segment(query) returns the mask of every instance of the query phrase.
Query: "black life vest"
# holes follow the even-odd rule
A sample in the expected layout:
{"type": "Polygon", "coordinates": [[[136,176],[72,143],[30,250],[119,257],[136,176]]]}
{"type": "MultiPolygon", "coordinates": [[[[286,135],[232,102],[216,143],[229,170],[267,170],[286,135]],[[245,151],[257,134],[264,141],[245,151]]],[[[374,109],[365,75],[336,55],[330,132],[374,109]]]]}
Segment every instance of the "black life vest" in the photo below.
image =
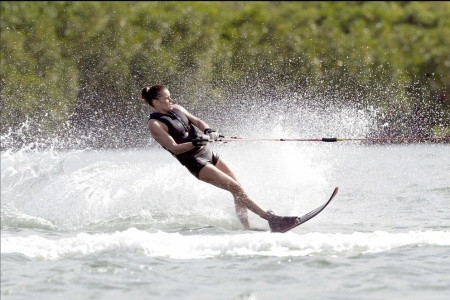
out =
{"type": "Polygon", "coordinates": [[[177,108],[173,108],[168,114],[164,114],[156,112],[154,112],[150,115],[149,119],[155,119],[162,122],[167,126],[169,131],[169,135],[174,139],[177,144],[185,143],[186,142],[190,142],[197,137],[201,136],[201,132],[195,127],[192,124],[184,113],[177,108]]]}

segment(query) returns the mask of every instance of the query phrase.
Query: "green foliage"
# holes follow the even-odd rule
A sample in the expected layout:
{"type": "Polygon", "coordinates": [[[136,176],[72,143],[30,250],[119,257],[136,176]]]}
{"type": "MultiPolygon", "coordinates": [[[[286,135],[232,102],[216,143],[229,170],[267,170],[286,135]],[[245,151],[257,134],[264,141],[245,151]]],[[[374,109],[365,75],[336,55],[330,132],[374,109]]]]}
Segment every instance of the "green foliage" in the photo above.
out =
{"type": "Polygon", "coordinates": [[[142,87],[156,83],[167,84],[178,98],[201,102],[223,100],[235,84],[250,83],[256,85],[268,85],[279,92],[292,92],[311,87],[319,91],[335,87],[347,93],[383,87],[395,90],[383,99],[366,94],[367,100],[388,108],[393,96],[400,101],[413,102],[419,98],[408,94],[408,87],[420,85],[433,99],[439,99],[448,105],[448,91],[450,87],[450,17],[450,2],[383,2],[373,1],[351,2],[165,2],[91,2],[63,1],[19,2],[1,1],[1,115],[4,132],[8,126],[22,123],[27,116],[47,119],[47,130],[57,131],[59,125],[71,118],[89,126],[114,116],[114,122],[128,124],[130,116],[143,112],[139,97],[142,87]]]}

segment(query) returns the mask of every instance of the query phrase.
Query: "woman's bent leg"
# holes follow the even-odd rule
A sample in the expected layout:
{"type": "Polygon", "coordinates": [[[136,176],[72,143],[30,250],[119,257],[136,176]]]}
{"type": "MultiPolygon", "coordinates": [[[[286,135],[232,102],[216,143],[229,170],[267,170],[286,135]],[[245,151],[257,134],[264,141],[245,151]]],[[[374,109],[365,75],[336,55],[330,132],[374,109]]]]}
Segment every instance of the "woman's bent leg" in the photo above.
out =
{"type": "MultiPolygon", "coordinates": [[[[225,169],[230,169],[222,161],[222,165],[220,161],[215,165],[219,165],[224,171],[220,170],[218,167],[208,164],[200,170],[199,179],[203,181],[214,185],[218,187],[226,190],[232,193],[238,205],[236,209],[242,209],[239,207],[244,206],[262,218],[267,219],[269,215],[261,208],[249,198],[241,186],[238,181],[233,178],[235,176],[230,172],[231,176],[225,173],[225,169]]],[[[247,227],[245,223],[243,225],[247,227]]]]}
{"type": "MultiPolygon", "coordinates": [[[[236,213],[242,224],[247,228],[249,223],[248,222],[248,218],[247,207],[244,202],[238,197],[234,197],[236,213]]],[[[228,166],[223,159],[219,158],[219,159],[215,166],[220,170],[231,177],[238,183],[240,184],[236,176],[231,170],[228,166]]]]}

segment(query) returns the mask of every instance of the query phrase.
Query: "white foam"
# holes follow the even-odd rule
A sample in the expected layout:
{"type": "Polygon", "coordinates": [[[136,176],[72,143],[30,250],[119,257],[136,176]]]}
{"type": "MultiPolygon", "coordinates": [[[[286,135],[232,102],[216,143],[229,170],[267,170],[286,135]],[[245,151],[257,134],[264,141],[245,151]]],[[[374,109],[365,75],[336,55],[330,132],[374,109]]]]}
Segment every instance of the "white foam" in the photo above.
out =
{"type": "Polygon", "coordinates": [[[160,231],[152,233],[131,228],[124,231],[109,233],[100,233],[94,234],[80,233],[73,237],[51,239],[36,235],[32,235],[24,237],[10,236],[6,233],[2,235],[1,241],[2,245],[1,250],[2,254],[21,254],[31,258],[58,259],[74,256],[94,254],[105,251],[121,251],[141,253],[153,257],[164,257],[176,259],[199,259],[211,257],[230,256],[272,256],[276,257],[318,255],[349,255],[381,252],[405,246],[450,246],[450,231],[410,231],[402,233],[391,233],[383,231],[377,231],[369,233],[355,232],[351,234],[337,233],[312,233],[301,235],[291,232],[283,234],[277,234],[265,232],[224,235],[182,235],[178,233],[168,233],[160,231]]]}
{"type": "Polygon", "coordinates": [[[57,229],[57,226],[46,220],[41,218],[28,215],[24,214],[17,210],[14,206],[7,204],[1,206],[1,228],[8,227],[34,228],[41,228],[48,229],[52,230],[57,229]]]}
{"type": "MultiPolygon", "coordinates": [[[[75,230],[91,225],[123,217],[146,215],[167,215],[166,219],[157,221],[178,220],[186,216],[199,224],[203,224],[203,218],[217,227],[224,223],[236,222],[232,195],[225,191],[199,181],[163,149],[151,149],[140,151],[30,151],[7,151],[1,153],[2,175],[2,205],[14,206],[19,215],[28,215],[50,223],[61,229],[75,230]]],[[[237,174],[246,174],[240,179],[249,195],[260,205],[271,209],[280,214],[298,214],[319,205],[328,195],[330,188],[323,174],[327,169],[318,165],[311,149],[300,149],[295,144],[279,145],[267,142],[265,153],[261,156],[268,161],[277,153],[279,161],[271,166],[261,163],[261,157],[255,156],[241,155],[243,145],[216,145],[237,174]],[[267,170],[274,174],[273,178],[266,178],[267,170]]],[[[254,144],[246,147],[249,154],[261,145],[254,144]]],[[[9,217],[9,224],[17,223],[19,227],[21,222],[9,217]]],[[[2,209],[2,220],[6,219],[2,209]]]]}

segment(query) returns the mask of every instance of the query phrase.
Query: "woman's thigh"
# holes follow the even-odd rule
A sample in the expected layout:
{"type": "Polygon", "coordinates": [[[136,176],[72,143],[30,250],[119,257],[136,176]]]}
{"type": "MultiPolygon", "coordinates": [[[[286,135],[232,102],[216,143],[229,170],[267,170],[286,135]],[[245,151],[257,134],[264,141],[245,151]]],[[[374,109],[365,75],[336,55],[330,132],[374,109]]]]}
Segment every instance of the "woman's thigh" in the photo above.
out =
{"type": "Polygon", "coordinates": [[[219,159],[215,166],[220,170],[226,174],[231,177],[237,182],[238,182],[237,176],[236,176],[225,161],[221,158],[219,158],[219,159]]]}
{"type": "Polygon", "coordinates": [[[199,174],[199,179],[203,181],[214,185],[218,187],[229,191],[233,193],[239,191],[240,187],[239,183],[233,178],[234,174],[230,171],[228,167],[222,163],[220,161],[216,165],[208,164],[204,167],[202,169],[199,174]]]}

